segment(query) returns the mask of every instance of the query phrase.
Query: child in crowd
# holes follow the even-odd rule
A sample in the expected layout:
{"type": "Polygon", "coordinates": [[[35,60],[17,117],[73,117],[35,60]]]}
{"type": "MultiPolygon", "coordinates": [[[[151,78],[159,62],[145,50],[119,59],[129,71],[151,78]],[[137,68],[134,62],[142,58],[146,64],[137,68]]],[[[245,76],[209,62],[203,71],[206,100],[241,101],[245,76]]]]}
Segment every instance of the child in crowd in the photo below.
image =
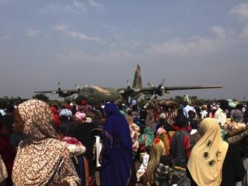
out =
{"type": "Polygon", "coordinates": [[[157,164],[154,175],[155,177],[154,176],[155,184],[157,186],[169,186],[170,184],[169,180],[170,172],[170,160],[169,156],[163,155],[162,155],[160,159],[160,163],[157,164]]]}
{"type": "Polygon", "coordinates": [[[146,173],[148,163],[149,159],[149,155],[152,147],[150,146],[146,146],[145,148],[145,152],[142,159],[143,160],[142,163],[139,168],[136,174],[137,178],[137,182],[139,182],[141,177],[146,173]]]}

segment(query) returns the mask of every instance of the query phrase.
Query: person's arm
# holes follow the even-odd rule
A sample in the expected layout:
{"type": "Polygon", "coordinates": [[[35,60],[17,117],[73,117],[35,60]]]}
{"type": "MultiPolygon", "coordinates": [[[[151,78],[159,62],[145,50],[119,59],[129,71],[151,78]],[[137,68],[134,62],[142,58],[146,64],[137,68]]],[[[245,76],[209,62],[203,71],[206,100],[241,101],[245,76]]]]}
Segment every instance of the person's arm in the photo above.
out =
{"type": "Polygon", "coordinates": [[[75,155],[82,154],[86,152],[86,147],[80,142],[76,143],[78,144],[67,144],[68,149],[71,155],[75,155]]]}
{"type": "Polygon", "coordinates": [[[58,183],[54,185],[58,186],[76,186],[80,185],[81,180],[80,179],[70,158],[70,156],[69,152],[66,147],[62,153],[64,157],[64,161],[60,171],[60,177],[61,181],[58,183]]]}
{"type": "Polygon", "coordinates": [[[191,151],[191,147],[190,140],[189,135],[188,137],[185,133],[184,140],[184,149],[186,153],[186,157],[188,161],[191,151]]]}

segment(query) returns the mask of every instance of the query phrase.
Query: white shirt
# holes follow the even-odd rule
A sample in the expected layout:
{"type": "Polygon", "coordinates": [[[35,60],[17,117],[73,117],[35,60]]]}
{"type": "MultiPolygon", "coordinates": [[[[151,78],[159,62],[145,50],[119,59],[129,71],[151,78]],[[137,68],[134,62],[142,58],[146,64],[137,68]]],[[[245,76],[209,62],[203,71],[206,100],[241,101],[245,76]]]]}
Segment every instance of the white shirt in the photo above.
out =
{"type": "Polygon", "coordinates": [[[188,105],[184,107],[183,110],[184,115],[188,118],[189,116],[188,117],[188,112],[191,110],[195,112],[196,114],[196,111],[194,107],[189,105],[188,105]]]}
{"type": "Polygon", "coordinates": [[[149,154],[145,153],[143,157],[143,161],[139,168],[139,170],[146,170],[147,168],[148,163],[149,159],[149,154]]]}
{"type": "Polygon", "coordinates": [[[225,112],[220,108],[219,107],[215,113],[214,118],[218,119],[217,120],[220,124],[222,126],[226,123],[227,117],[225,112]]]}
{"type": "Polygon", "coordinates": [[[201,119],[203,119],[207,117],[208,112],[205,110],[204,109],[201,113],[201,119]]]}

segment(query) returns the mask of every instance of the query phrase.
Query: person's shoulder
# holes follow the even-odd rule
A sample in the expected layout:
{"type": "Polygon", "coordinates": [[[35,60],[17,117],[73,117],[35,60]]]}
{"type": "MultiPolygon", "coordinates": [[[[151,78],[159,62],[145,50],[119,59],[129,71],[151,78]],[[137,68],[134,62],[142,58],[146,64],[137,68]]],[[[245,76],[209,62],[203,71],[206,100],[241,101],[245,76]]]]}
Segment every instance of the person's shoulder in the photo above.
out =
{"type": "MultiPolygon", "coordinates": [[[[46,145],[44,146],[57,148],[63,148],[65,146],[64,142],[58,139],[54,138],[47,138],[46,140],[45,138],[45,143],[42,143],[46,145]]],[[[26,139],[22,139],[24,140],[20,141],[19,146],[21,148],[23,148],[30,145],[30,142],[26,139]]]]}
{"type": "Polygon", "coordinates": [[[49,138],[48,141],[49,146],[51,146],[55,149],[60,149],[62,151],[67,148],[66,143],[58,139],[53,138],[49,138]]]}
{"type": "Polygon", "coordinates": [[[228,146],[228,151],[233,151],[231,152],[235,151],[238,151],[239,147],[238,144],[234,143],[229,143],[228,146]]]}
{"type": "Polygon", "coordinates": [[[228,147],[226,157],[227,159],[232,160],[234,158],[235,160],[237,155],[238,156],[241,158],[241,152],[239,148],[238,144],[234,143],[230,144],[228,144],[228,147]]]}

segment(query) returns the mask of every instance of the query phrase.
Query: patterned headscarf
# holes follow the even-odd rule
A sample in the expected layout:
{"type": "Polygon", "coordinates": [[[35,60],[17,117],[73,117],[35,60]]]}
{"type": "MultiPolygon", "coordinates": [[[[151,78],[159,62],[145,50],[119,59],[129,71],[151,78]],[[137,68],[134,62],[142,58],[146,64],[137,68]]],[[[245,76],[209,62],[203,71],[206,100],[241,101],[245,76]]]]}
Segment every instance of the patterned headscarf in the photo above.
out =
{"type": "Polygon", "coordinates": [[[200,124],[198,130],[202,137],[195,145],[192,150],[187,166],[192,177],[196,184],[199,185],[220,186],[222,179],[222,172],[223,164],[227,151],[228,147],[228,143],[222,140],[220,127],[216,119],[212,118],[204,118],[200,124]]]}
{"type": "Polygon", "coordinates": [[[24,130],[23,132],[29,140],[33,141],[33,140],[37,141],[46,138],[50,137],[51,138],[57,138],[56,133],[53,127],[52,126],[53,118],[52,113],[49,107],[45,102],[36,99],[33,99],[26,101],[18,105],[18,111],[21,117],[24,122],[24,130]]]}
{"type": "Polygon", "coordinates": [[[46,103],[42,101],[33,99],[21,103],[18,107],[18,111],[21,117],[24,122],[24,129],[23,133],[25,134],[27,138],[20,142],[14,164],[13,168],[12,177],[15,186],[28,185],[48,185],[49,180],[54,174],[53,184],[60,183],[66,181],[71,185],[76,185],[80,182],[75,170],[69,157],[69,153],[64,143],[57,139],[55,131],[52,126],[52,115],[51,111],[46,103]],[[59,173],[55,174],[56,168],[59,164],[61,159],[63,162],[60,168],[59,173]]]}

